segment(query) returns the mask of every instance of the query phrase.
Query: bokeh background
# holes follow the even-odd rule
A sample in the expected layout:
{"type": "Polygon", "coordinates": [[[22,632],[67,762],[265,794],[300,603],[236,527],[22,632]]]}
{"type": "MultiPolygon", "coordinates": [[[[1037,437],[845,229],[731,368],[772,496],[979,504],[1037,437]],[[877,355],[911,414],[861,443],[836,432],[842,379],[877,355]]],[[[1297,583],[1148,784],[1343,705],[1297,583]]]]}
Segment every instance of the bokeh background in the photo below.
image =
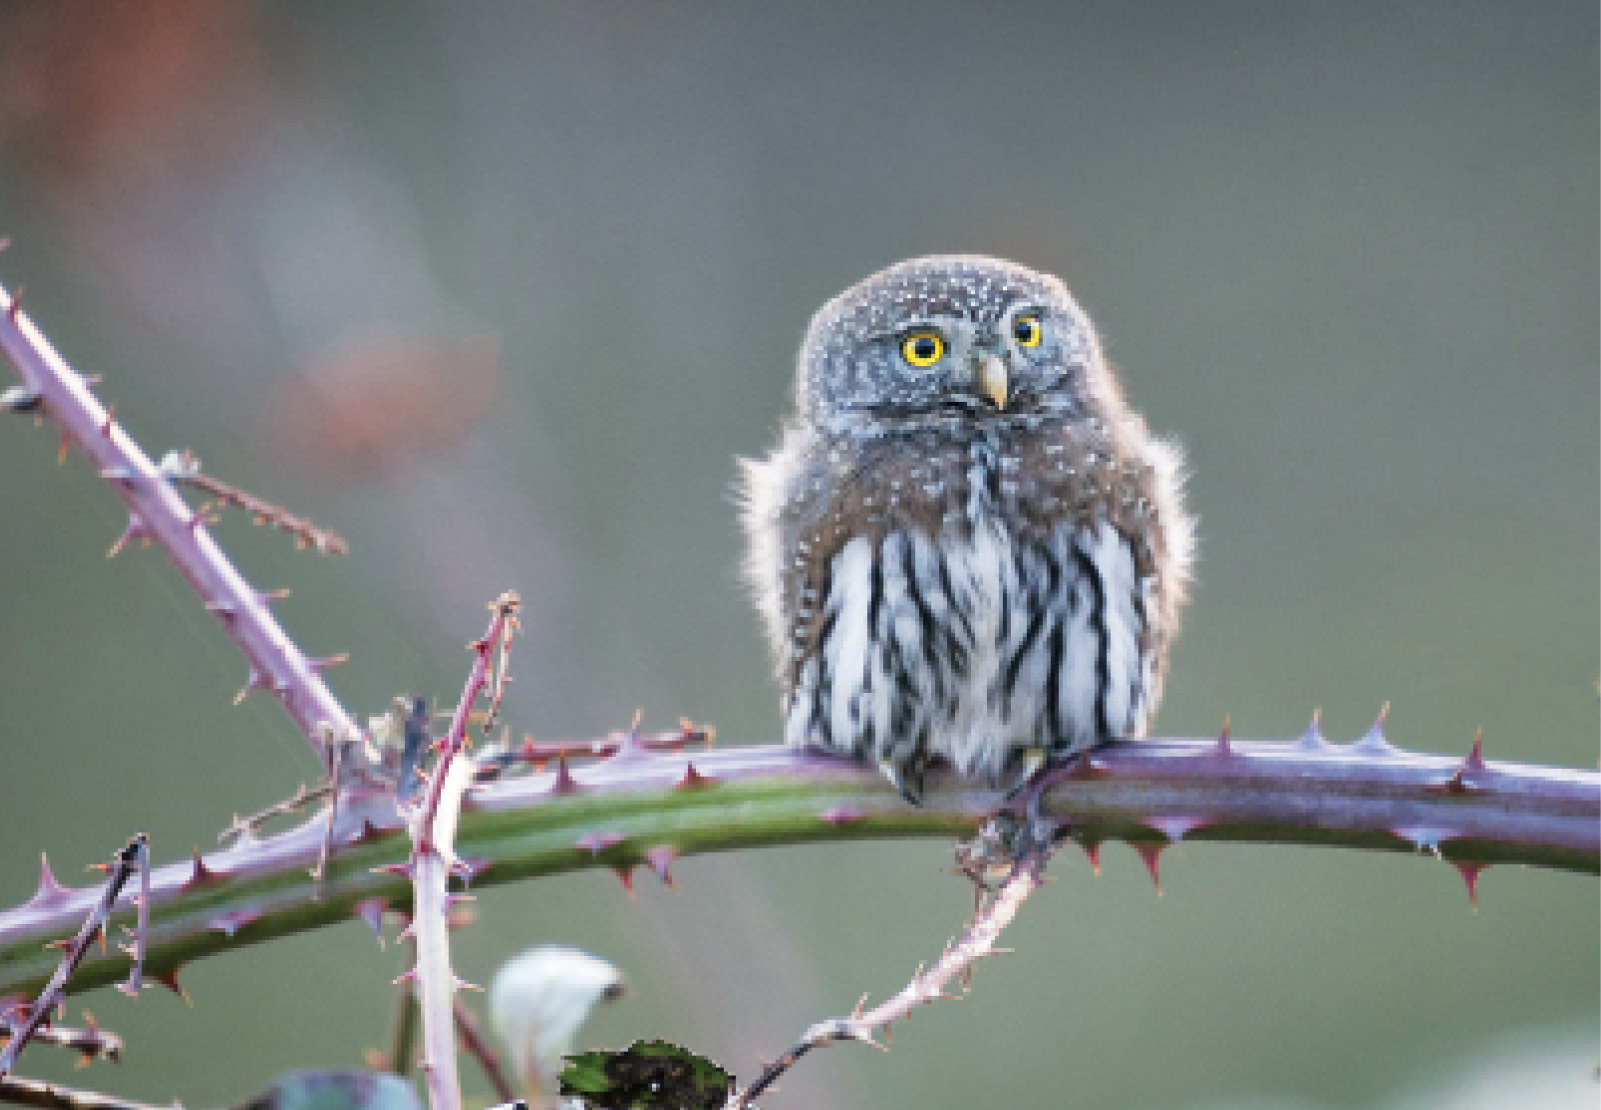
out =
{"type": "MultiPolygon", "coordinates": [[[[1592,768],[1598,756],[1598,9],[1590,2],[888,4],[297,2],[0,3],[0,272],[151,452],[191,446],[214,473],[283,501],[351,538],[347,560],[320,560],[235,517],[218,530],[253,583],[294,588],[279,615],[309,652],[351,651],[331,684],[363,716],[404,690],[453,699],[490,597],[515,586],[529,604],[508,711],[518,731],[556,739],[693,716],[733,743],[775,739],[778,710],[758,628],[738,579],[733,460],[769,445],[788,399],[793,353],[811,310],[840,288],[905,255],[956,250],[1002,254],[1063,275],[1099,324],[1136,406],[1187,444],[1203,538],[1200,578],[1158,728],[1164,734],[1295,735],[1316,705],[1332,738],[1358,735],[1387,699],[1396,743],[1461,753],[1482,725],[1489,756],[1592,768]]],[[[808,1060],[766,1104],[781,1106],[1383,1107],[1466,1104],[1468,1076],[1495,1105],[1594,1105],[1599,911],[1593,879],[1508,868],[1487,871],[1474,915],[1454,870],[1427,857],[1191,844],[1165,855],[1160,898],[1131,850],[1109,845],[1101,878],[1068,854],[1009,936],[1019,954],[981,968],[971,997],[900,1027],[890,1056],[843,1049],[808,1060]]],[[[143,828],[166,861],[316,775],[306,748],[267,698],[231,708],[243,663],[155,551],[104,559],[122,516],[78,456],[56,468],[54,433],[12,420],[0,433],[0,902],[28,897],[42,849],[68,875],[143,828]]],[[[748,1075],[814,1019],[894,990],[959,924],[970,899],[941,842],[785,849],[680,862],[676,893],[642,881],[632,901],[601,871],[484,892],[457,963],[476,982],[513,950],[544,939],[579,943],[623,966],[632,990],[588,1026],[591,1044],[668,1034],[748,1075]]],[[[184,975],[193,1008],[163,994],[75,998],[129,1040],[121,1068],[80,1074],[35,1048],[26,1070],[155,1102],[237,1103],[289,1066],[352,1066],[388,1036],[395,957],[356,923],[202,962],[184,975]]]]}

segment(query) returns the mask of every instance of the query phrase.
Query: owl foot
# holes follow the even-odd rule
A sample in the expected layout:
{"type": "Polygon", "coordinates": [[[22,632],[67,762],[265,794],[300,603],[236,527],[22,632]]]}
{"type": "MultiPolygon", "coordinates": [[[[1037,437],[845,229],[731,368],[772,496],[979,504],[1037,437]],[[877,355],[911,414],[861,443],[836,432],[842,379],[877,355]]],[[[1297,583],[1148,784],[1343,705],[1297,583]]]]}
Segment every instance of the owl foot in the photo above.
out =
{"type": "Polygon", "coordinates": [[[879,762],[878,766],[880,771],[891,785],[912,805],[918,806],[922,805],[923,787],[923,777],[921,769],[906,765],[899,765],[887,759],[879,762]]]}

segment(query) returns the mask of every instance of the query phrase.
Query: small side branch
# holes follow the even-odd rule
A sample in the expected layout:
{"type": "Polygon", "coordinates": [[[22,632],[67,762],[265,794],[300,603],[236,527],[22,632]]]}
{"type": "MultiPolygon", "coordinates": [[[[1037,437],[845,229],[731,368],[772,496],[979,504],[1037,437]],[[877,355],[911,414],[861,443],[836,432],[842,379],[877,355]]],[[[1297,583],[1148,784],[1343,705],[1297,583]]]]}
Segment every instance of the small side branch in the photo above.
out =
{"type": "MultiPolygon", "coordinates": [[[[870,1010],[865,1010],[866,995],[849,1016],[820,1021],[809,1028],[796,1044],[765,1068],[753,1084],[730,1095],[724,1110],[746,1110],[805,1054],[814,1048],[843,1041],[855,1041],[887,1051],[888,1045],[876,1037],[881,1029],[888,1040],[892,1024],[910,1016],[913,1010],[939,1000],[960,997],[946,992],[951,981],[960,980],[964,990],[974,965],[982,958],[1002,952],[994,944],[1029,896],[1043,883],[1043,869],[1051,853],[1049,834],[1031,822],[1024,828],[1020,843],[1008,849],[1015,854],[1006,877],[992,894],[982,897],[964,934],[948,943],[933,967],[919,967],[905,987],[896,995],[870,1010]]],[[[996,840],[998,823],[992,819],[980,833],[980,840],[996,840]]]]}

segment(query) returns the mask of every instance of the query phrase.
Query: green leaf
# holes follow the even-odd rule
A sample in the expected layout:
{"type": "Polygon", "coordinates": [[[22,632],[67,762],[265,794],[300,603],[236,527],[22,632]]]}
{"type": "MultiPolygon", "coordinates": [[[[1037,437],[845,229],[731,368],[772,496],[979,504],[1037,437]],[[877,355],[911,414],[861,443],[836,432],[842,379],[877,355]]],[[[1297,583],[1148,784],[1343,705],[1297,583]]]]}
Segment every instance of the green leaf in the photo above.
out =
{"type": "Polygon", "coordinates": [[[672,1043],[659,1041],[638,1041],[622,1052],[595,1051],[564,1057],[569,1063],[560,1076],[562,1096],[581,1096],[589,1106],[611,1110],[698,1110],[714,1110],[722,1105],[733,1085],[733,1076],[709,1060],[672,1043]]]}

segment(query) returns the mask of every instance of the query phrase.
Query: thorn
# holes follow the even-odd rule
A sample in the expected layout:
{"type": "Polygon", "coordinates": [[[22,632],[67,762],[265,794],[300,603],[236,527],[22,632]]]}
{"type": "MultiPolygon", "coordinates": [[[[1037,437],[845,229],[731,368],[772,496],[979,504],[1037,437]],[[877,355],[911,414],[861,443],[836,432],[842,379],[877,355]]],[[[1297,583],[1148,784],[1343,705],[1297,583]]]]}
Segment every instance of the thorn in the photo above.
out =
{"type": "Polygon", "coordinates": [[[1099,860],[1101,842],[1097,840],[1084,840],[1079,843],[1093,869],[1093,874],[1099,878],[1101,872],[1100,858],[1099,860]]]}
{"type": "Polygon", "coordinates": [[[399,985],[406,982],[416,982],[418,978],[416,969],[412,968],[391,981],[393,985],[399,985]]]}
{"type": "Polygon", "coordinates": [[[453,988],[458,991],[463,990],[469,990],[479,992],[483,991],[482,987],[474,983],[453,975],[453,988]]]}
{"type": "Polygon", "coordinates": [[[286,587],[267,591],[254,590],[256,599],[262,605],[269,606],[273,602],[284,599],[291,596],[292,590],[286,587]]]}
{"type": "Polygon", "coordinates": [[[597,857],[603,852],[616,845],[623,842],[626,838],[620,833],[613,831],[589,833],[579,838],[575,844],[576,849],[580,851],[587,851],[597,857]]]}
{"type": "Polygon", "coordinates": [[[256,667],[252,666],[250,670],[245,684],[234,697],[233,702],[235,706],[240,705],[253,689],[265,689],[267,685],[266,678],[256,667]]]}
{"type": "Polygon", "coordinates": [[[1232,755],[1230,743],[1231,725],[1231,715],[1227,714],[1216,745],[1214,754],[1221,758],[1226,758],[1232,755]]]}
{"type": "Polygon", "coordinates": [[[692,761],[686,761],[686,768],[683,776],[674,784],[673,789],[695,789],[711,785],[714,780],[698,772],[695,768],[692,761]]]}
{"type": "Polygon", "coordinates": [[[237,618],[238,614],[237,608],[231,604],[224,602],[205,602],[205,608],[216,616],[225,624],[232,625],[237,618]]]}
{"type": "Polygon", "coordinates": [[[832,807],[821,812],[818,817],[826,823],[838,826],[852,823],[865,818],[865,813],[857,807],[844,806],[840,807],[832,807]]]}
{"type": "Polygon", "coordinates": [[[222,932],[231,939],[243,927],[261,917],[260,911],[253,908],[241,908],[218,915],[208,922],[207,927],[210,931],[222,932]]]}
{"type": "Polygon", "coordinates": [[[1372,755],[1390,754],[1396,750],[1385,737],[1384,730],[1390,706],[1390,702],[1384,702],[1373,725],[1354,745],[1355,750],[1372,755]]]}
{"type": "Polygon", "coordinates": [[[1175,843],[1181,840],[1191,831],[1207,823],[1204,819],[1190,816],[1169,816],[1144,819],[1143,824],[1163,834],[1171,842],[1175,843]]]}
{"type": "Polygon", "coordinates": [[[636,895],[633,883],[633,864],[618,864],[613,867],[613,871],[621,882],[627,894],[631,899],[636,895]]]}
{"type": "Polygon", "coordinates": [[[36,891],[26,904],[29,907],[38,908],[53,904],[70,896],[71,891],[58,882],[50,866],[46,853],[41,852],[41,875],[36,891]]]}
{"type": "Polygon", "coordinates": [[[180,887],[184,890],[192,890],[221,880],[227,875],[213,870],[205,865],[197,846],[192,851],[192,867],[190,876],[180,887]]]}
{"type": "Polygon", "coordinates": [[[388,874],[402,877],[410,881],[413,877],[413,870],[410,864],[387,864],[376,866],[370,869],[374,873],[388,874]]]}
{"type": "Polygon", "coordinates": [[[1466,886],[1470,902],[1471,913],[1476,914],[1478,909],[1477,898],[1477,886],[1479,875],[1488,865],[1481,861],[1459,860],[1454,859],[1449,861],[1458,871],[1466,886]]]}
{"type": "Polygon", "coordinates": [[[1441,842],[1460,835],[1453,830],[1432,826],[1397,826],[1390,830],[1392,834],[1411,843],[1420,851],[1428,851],[1439,857],[1441,842]]]}
{"type": "Polygon", "coordinates": [[[1159,877],[1159,859],[1161,852],[1169,845],[1148,841],[1139,841],[1132,845],[1143,861],[1155,885],[1158,896],[1162,895],[1162,890],[1159,877]]]}
{"type": "Polygon", "coordinates": [[[108,404],[106,410],[107,414],[105,419],[100,428],[101,433],[106,437],[110,438],[114,430],[115,424],[115,419],[116,405],[114,401],[108,404]]]}
{"type": "Polygon", "coordinates": [[[1472,747],[1465,759],[1463,765],[1464,770],[1472,772],[1481,772],[1487,768],[1482,756],[1482,727],[1477,729],[1472,747]]]}
{"type": "Polygon", "coordinates": [[[558,757],[558,763],[550,793],[554,795],[565,795],[579,792],[583,788],[572,775],[565,753],[561,753],[558,757]]]}
{"type": "MultiPolygon", "coordinates": [[[[12,293],[11,302],[7,310],[8,321],[14,323],[20,310],[21,302],[27,286],[23,283],[19,283],[12,293]]],[[[10,246],[8,238],[5,245],[10,246]]]]}
{"type": "Polygon", "coordinates": [[[112,558],[119,554],[130,541],[138,540],[145,545],[149,545],[150,535],[148,528],[140,517],[136,514],[130,513],[129,520],[123,532],[107,552],[107,559],[112,558]]]}
{"type": "Polygon", "coordinates": [[[858,1001],[852,1012],[852,1020],[859,1019],[864,1011],[869,994],[865,992],[858,1001]]]}
{"type": "Polygon", "coordinates": [[[675,887],[670,871],[671,863],[681,854],[677,848],[669,844],[659,844],[647,850],[644,856],[646,862],[657,875],[660,881],[670,889],[675,887]]]}
{"type": "Polygon", "coordinates": [[[362,921],[373,931],[382,948],[384,944],[382,930],[382,916],[387,906],[387,900],[380,898],[368,898],[357,901],[352,908],[353,914],[362,921]]]}
{"type": "Polygon", "coordinates": [[[1304,749],[1315,751],[1325,749],[1328,745],[1320,730],[1320,722],[1321,712],[1320,708],[1315,708],[1313,712],[1309,726],[1299,739],[1297,744],[1304,749]]]}
{"type": "Polygon", "coordinates": [[[192,999],[179,983],[178,974],[181,969],[182,965],[175,965],[166,971],[152,972],[147,969],[146,974],[175,994],[187,1004],[193,1005],[192,999]]]}
{"type": "Polygon", "coordinates": [[[349,654],[344,652],[324,657],[307,657],[307,664],[314,673],[319,673],[328,668],[348,661],[349,654]]]}

